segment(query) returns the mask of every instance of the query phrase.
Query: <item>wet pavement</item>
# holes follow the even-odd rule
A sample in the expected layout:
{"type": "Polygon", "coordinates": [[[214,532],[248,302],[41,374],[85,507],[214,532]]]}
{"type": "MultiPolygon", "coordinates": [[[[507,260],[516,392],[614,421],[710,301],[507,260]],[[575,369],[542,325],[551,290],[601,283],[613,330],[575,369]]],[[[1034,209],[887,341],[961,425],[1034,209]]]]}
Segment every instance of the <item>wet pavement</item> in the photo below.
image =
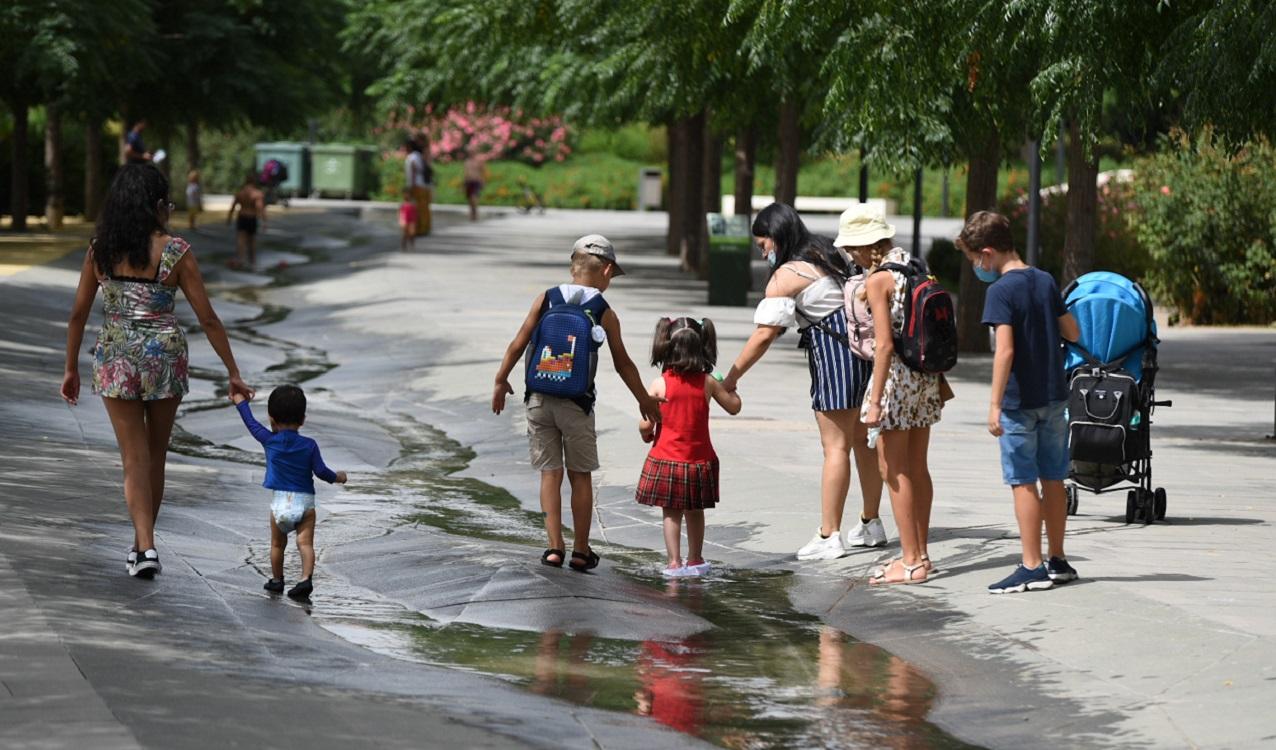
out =
{"type": "MultiPolygon", "coordinates": [[[[1009,504],[975,500],[1003,489],[978,477],[996,462],[994,442],[967,442],[957,463],[938,451],[933,472],[951,483],[937,500],[935,537],[944,575],[912,591],[870,592],[860,585],[877,552],[817,565],[795,565],[790,552],[810,535],[812,487],[820,468],[810,416],[793,405],[805,388],[805,365],[784,339],[745,383],[743,417],[714,419],[715,442],[724,458],[724,505],[710,517],[708,554],[716,570],[704,580],[662,581],[658,520],[631,500],[643,448],[632,439],[632,406],[612,374],[601,374],[598,542],[605,563],[591,576],[539,566],[540,520],[517,407],[501,418],[484,414],[495,360],[535,292],[563,277],[571,238],[600,228],[614,240],[630,275],[607,295],[623,318],[630,352],[640,359],[656,311],[708,312],[719,322],[724,356],[732,356],[748,331],[748,311],[703,307],[703,285],[679,274],[659,251],[654,222],[642,215],[572,212],[546,217],[498,216],[476,225],[447,221],[415,254],[397,254],[391,215],[294,211],[273,222],[261,256],[268,273],[221,271],[227,237],[213,229],[192,237],[246,377],[263,394],[284,381],[303,384],[311,403],[305,432],[320,441],[327,464],[352,476],[346,488],[319,487],[317,593],[305,606],[260,592],[269,551],[260,453],[219,391],[216,361],[201,335],[192,331],[192,392],[182,406],[160,535],[166,571],[144,594],[121,571],[126,530],[110,424],[91,396],[72,412],[55,400],[63,327],[74,280],[71,261],[30,270],[7,282],[0,306],[14,323],[0,338],[0,383],[14,395],[3,408],[4,536],[0,550],[1,620],[22,607],[37,613],[0,642],[1,719],[0,742],[28,743],[48,710],[18,698],[51,695],[86,705],[81,737],[119,746],[330,745],[374,737],[384,746],[517,744],[618,747],[688,746],[700,739],[725,747],[954,747],[968,741],[995,746],[1158,746],[1200,743],[1201,712],[1222,710],[1206,684],[1181,712],[1170,707],[1199,676],[1236,670],[1228,685],[1242,706],[1273,692],[1236,661],[1272,652],[1266,626],[1253,627],[1243,600],[1264,609],[1258,594],[1222,598],[1211,613],[1184,609],[1193,584],[1215,579],[1176,570],[1138,576],[1135,595],[1097,561],[1099,552],[1144,543],[1161,562],[1165,543],[1124,537],[1107,517],[1074,522],[1091,579],[1028,602],[990,602],[981,585],[1010,563],[1009,504]],[[79,673],[42,687],[27,674],[33,649],[60,656],[51,631],[79,673]],[[50,549],[48,582],[23,582],[16,571],[50,549]],[[1121,675],[1094,664],[1097,638],[1119,653],[1121,675]],[[311,718],[285,736],[264,728],[297,710],[311,718]],[[1212,653],[1201,644],[1225,632],[1236,641],[1231,654],[1212,653]],[[1159,730],[1156,716],[1172,713],[1190,729],[1159,730]],[[1172,645],[1181,666],[1160,665],[1151,655],[1172,645]],[[198,729],[211,712],[249,718],[198,729]],[[1101,640],[1086,612],[1105,612],[1101,640]],[[1056,645],[1076,641],[1074,664],[1056,645]]],[[[1262,489],[1274,455],[1223,408],[1227,438],[1241,456],[1223,495],[1262,489]]],[[[1166,352],[1213,350],[1221,358],[1244,346],[1270,359],[1276,337],[1258,331],[1169,339],[1166,352]]],[[[961,408],[936,430],[937,446],[978,433],[978,391],[959,389],[961,408]]],[[[1269,528],[1272,508],[1219,514],[1212,525],[1269,528]]],[[[1175,483],[1170,503],[1189,532],[1202,506],[1175,483]]],[[[1175,451],[1201,451],[1190,421],[1165,426],[1175,451]]],[[[1221,745],[1244,746],[1265,734],[1241,722],[1221,745]]],[[[955,381],[979,383],[985,363],[965,362],[955,381]]],[[[1184,382],[1205,379],[1181,363],[1175,373],[1184,382]]],[[[1082,495],[1083,512],[1111,501],[1082,495]]]]}

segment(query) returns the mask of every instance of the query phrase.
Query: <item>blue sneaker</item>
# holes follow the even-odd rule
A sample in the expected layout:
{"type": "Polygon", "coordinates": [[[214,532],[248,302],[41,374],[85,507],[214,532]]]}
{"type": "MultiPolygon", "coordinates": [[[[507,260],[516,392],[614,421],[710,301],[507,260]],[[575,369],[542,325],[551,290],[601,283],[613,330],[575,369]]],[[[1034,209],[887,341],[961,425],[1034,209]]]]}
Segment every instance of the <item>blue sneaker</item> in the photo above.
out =
{"type": "Polygon", "coordinates": [[[1057,557],[1051,557],[1048,561],[1046,566],[1049,578],[1056,583],[1064,583],[1075,580],[1079,577],[1076,570],[1068,563],[1066,559],[1057,557]]]}
{"type": "Polygon", "coordinates": [[[1020,564],[1015,569],[1008,577],[988,587],[989,592],[993,594],[1014,593],[1020,593],[1029,590],[1043,590],[1051,588],[1054,584],[1049,575],[1046,566],[1042,564],[1035,568],[1029,569],[1020,564]]]}

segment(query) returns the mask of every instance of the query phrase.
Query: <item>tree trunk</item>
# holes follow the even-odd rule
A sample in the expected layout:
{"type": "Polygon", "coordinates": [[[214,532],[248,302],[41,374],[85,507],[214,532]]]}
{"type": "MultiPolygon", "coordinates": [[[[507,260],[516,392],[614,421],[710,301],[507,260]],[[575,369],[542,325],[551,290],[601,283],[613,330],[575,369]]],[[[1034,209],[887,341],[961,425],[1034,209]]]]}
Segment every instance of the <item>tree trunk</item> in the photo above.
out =
{"type": "Polygon", "coordinates": [[[46,193],[45,216],[49,228],[54,230],[62,228],[65,206],[63,157],[62,150],[62,116],[60,108],[54,104],[49,104],[46,109],[45,147],[44,160],[46,175],[46,193]]]}
{"type": "Polygon", "coordinates": [[[799,117],[800,113],[798,104],[791,96],[784,99],[780,106],[778,133],[778,147],[776,156],[774,197],[776,202],[793,205],[797,196],[798,171],[801,140],[799,117]]]}
{"type": "Polygon", "coordinates": [[[15,231],[25,231],[28,208],[28,174],[27,161],[29,118],[29,112],[25,101],[8,102],[13,115],[13,129],[11,145],[11,186],[10,209],[12,217],[11,228],[15,231]]]}
{"type": "Polygon", "coordinates": [[[99,117],[89,115],[85,125],[85,180],[84,213],[86,221],[96,221],[102,197],[104,181],[102,151],[102,123],[99,117]]]}
{"type": "Polygon", "coordinates": [[[1063,269],[1060,281],[1061,288],[1093,268],[1097,226],[1097,185],[1098,163],[1097,154],[1087,158],[1079,129],[1075,123],[1069,123],[1069,143],[1067,154],[1068,180],[1067,203],[1067,215],[1063,253],[1063,269]]]}
{"type": "Polygon", "coordinates": [[[201,157],[199,143],[199,124],[197,119],[192,118],[188,120],[186,131],[186,155],[187,171],[191,170],[198,169],[201,161],[201,157]]]}
{"type": "Polygon", "coordinates": [[[752,127],[739,129],[735,137],[734,160],[734,214],[751,218],[756,158],[756,133],[752,127]]]}
{"type": "MultiPolygon", "coordinates": [[[[988,332],[981,322],[986,288],[984,283],[975,278],[971,265],[967,262],[961,262],[958,301],[958,334],[960,350],[966,352],[990,352],[988,332]]],[[[993,210],[996,206],[997,177],[1000,158],[1000,144],[998,135],[994,130],[981,145],[970,156],[966,187],[966,218],[979,210],[993,210]]]]}
{"type": "Polygon", "coordinates": [[[684,148],[685,140],[685,120],[676,120],[666,124],[668,169],[669,177],[667,203],[668,224],[666,250],[667,254],[673,256],[680,255],[683,220],[686,192],[684,148]]]}
{"type": "Polygon", "coordinates": [[[703,278],[707,273],[707,229],[703,207],[705,189],[703,164],[705,159],[705,113],[701,111],[685,120],[683,149],[685,189],[682,236],[680,243],[680,256],[683,269],[694,271],[703,278]]]}
{"type": "Polygon", "coordinates": [[[702,213],[718,213],[722,211],[722,161],[724,146],[722,138],[712,132],[711,128],[706,125],[704,139],[703,168],[703,206],[702,213]]]}

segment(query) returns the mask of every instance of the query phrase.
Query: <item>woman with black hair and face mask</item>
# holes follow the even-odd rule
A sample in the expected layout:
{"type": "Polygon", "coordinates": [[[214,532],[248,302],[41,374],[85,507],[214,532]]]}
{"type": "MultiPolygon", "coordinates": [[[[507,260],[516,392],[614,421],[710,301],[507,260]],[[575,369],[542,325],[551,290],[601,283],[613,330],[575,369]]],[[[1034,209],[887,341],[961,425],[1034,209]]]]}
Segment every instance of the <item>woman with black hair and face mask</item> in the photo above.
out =
{"type": "MultiPolygon", "coordinates": [[[[823,468],[821,482],[821,523],[810,541],[796,553],[799,560],[824,560],[840,558],[848,551],[840,529],[850,478],[850,456],[853,449],[863,497],[862,526],[878,518],[882,485],[877,459],[866,440],[867,431],[858,416],[872,364],[851,355],[849,345],[843,286],[853,269],[827,238],[810,234],[794,208],[776,202],[760,211],[751,227],[757,246],[772,268],[764,298],[754,314],[756,328],[723,381],[727,391],[734,391],[740,378],[758,361],[786,328],[797,325],[800,334],[799,347],[807,351],[811,382],[811,402],[823,446],[823,468]]],[[[855,546],[882,546],[887,542],[883,533],[865,544],[866,535],[859,529],[850,536],[855,546]]]]}
{"type": "Polygon", "coordinates": [[[241,395],[251,399],[253,392],[240,377],[224,327],[211,305],[194,255],[187,242],[170,234],[167,226],[172,210],[168,181],[154,164],[141,163],[122,166],[110,187],[85,258],[68,326],[65,371],[60,394],[72,406],[78,402],[80,383],[78,362],[85,326],[100,287],[103,297],[103,323],[93,350],[93,391],[101,396],[119,443],[124,473],[124,495],[136,535],[126,560],[129,575],[151,579],[161,568],[154,542],[154,527],[163,496],[167,447],[180,402],[189,389],[187,341],[173,311],[178,287],[183,291],[212,347],[224,363],[229,377],[228,396],[241,395]]]}

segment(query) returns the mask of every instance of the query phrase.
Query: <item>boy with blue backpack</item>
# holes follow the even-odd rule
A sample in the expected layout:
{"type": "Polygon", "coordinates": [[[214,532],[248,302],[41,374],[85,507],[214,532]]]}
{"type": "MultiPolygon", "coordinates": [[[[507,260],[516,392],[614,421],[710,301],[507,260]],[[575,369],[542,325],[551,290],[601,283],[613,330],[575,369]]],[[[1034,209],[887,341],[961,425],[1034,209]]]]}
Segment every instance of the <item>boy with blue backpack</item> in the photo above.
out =
{"type": "Polygon", "coordinates": [[[638,370],[624,348],[619,320],[602,295],[613,278],[624,273],[618,264],[612,244],[602,235],[590,234],[575,241],[571,258],[571,283],[556,286],[537,296],[520,328],[507,349],[495,379],[491,410],[498,415],[504,408],[507,395],[515,393],[508,379],[520,355],[525,352],[526,403],[531,464],[541,472],[540,497],[549,545],[540,558],[543,564],[560,568],[567,557],[562,532],[561,487],[565,469],[570,483],[574,536],[569,566],[580,573],[597,567],[600,558],[589,545],[593,505],[592,472],[599,467],[593,409],[596,398],[594,383],[598,351],[606,341],[616,370],[637,401],[643,419],[660,421],[659,401],[647,392],[638,370]]]}

